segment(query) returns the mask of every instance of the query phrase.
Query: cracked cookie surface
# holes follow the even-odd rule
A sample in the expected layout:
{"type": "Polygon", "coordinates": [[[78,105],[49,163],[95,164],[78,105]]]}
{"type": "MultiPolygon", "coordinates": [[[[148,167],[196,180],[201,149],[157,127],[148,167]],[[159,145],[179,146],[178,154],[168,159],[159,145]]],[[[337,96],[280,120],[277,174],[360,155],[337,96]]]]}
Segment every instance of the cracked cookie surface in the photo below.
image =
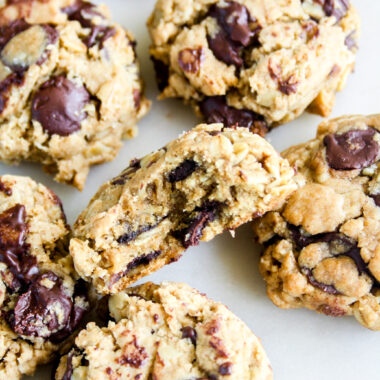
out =
{"type": "Polygon", "coordinates": [[[77,338],[75,346],[70,353],[62,358],[55,376],[55,380],[72,379],[114,379],[118,378],[143,380],[150,379],[191,379],[206,380],[229,379],[266,380],[272,379],[272,371],[267,357],[259,340],[246,325],[223,305],[211,300],[186,284],[166,282],[158,286],[150,282],[110,297],[110,313],[116,322],[109,322],[108,327],[101,328],[90,322],[77,338]]]}
{"type": "Polygon", "coordinates": [[[264,244],[266,248],[260,262],[260,269],[267,283],[267,291],[270,298],[276,305],[284,308],[299,307],[306,307],[328,315],[337,316],[354,315],[361,324],[373,330],[380,330],[380,127],[380,114],[370,116],[347,116],[322,123],[319,127],[316,138],[306,143],[288,149],[282,154],[298,171],[297,181],[302,185],[290,198],[281,211],[268,214],[261,219],[254,222],[254,231],[260,243],[264,244]]]}
{"type": "Polygon", "coordinates": [[[250,128],[254,132],[264,135],[269,128],[289,121],[297,117],[309,107],[310,111],[326,116],[330,113],[334,103],[335,93],[343,88],[348,75],[353,69],[360,26],[359,16],[348,0],[242,0],[238,1],[198,0],[158,0],[154,10],[148,21],[148,25],[153,43],[150,51],[156,70],[161,98],[178,97],[193,105],[196,110],[208,123],[223,122],[226,126],[237,125],[250,128]]]}
{"type": "Polygon", "coordinates": [[[186,248],[198,244],[200,240],[207,241],[226,230],[232,230],[240,225],[279,207],[296,188],[292,179],[294,171],[269,143],[259,136],[249,132],[246,128],[224,129],[222,124],[199,125],[161,149],[139,160],[132,161],[129,167],[117,177],[102,186],[75,223],[70,249],[78,273],[85,279],[92,282],[99,293],[113,293],[121,290],[140,278],[179,258],[186,248]]]}
{"type": "Polygon", "coordinates": [[[134,49],[135,42],[131,34],[110,20],[109,13],[105,6],[96,6],[84,0],[41,0],[21,1],[1,0],[0,12],[0,159],[8,163],[17,163],[23,160],[41,162],[45,170],[54,175],[56,180],[74,185],[79,189],[83,188],[90,166],[112,160],[116,155],[121,145],[122,139],[134,137],[137,131],[136,122],[148,111],[149,103],[144,96],[134,49]]]}
{"type": "Polygon", "coordinates": [[[26,177],[3,175],[0,179],[0,308],[1,315],[0,328],[0,380],[19,379],[25,374],[31,375],[38,364],[43,364],[52,360],[54,353],[58,351],[64,342],[78,326],[87,308],[86,292],[81,280],[76,282],[71,258],[68,252],[68,237],[69,231],[60,200],[51,190],[26,177]]]}

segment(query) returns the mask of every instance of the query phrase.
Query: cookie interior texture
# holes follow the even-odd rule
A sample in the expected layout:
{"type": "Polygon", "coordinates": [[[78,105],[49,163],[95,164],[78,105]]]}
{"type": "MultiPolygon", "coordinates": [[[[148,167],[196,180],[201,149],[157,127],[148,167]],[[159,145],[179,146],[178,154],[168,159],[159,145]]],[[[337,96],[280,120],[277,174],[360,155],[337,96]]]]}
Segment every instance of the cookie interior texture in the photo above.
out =
{"type": "Polygon", "coordinates": [[[115,319],[102,329],[92,322],[77,337],[74,348],[62,358],[55,376],[56,380],[71,379],[103,379],[107,378],[156,379],[196,379],[200,380],[231,379],[264,380],[272,380],[272,371],[268,359],[260,342],[247,326],[223,305],[211,300],[186,284],[166,282],[160,285],[149,283],[133,288],[111,297],[109,302],[111,318],[115,319]]]}
{"type": "Polygon", "coordinates": [[[0,331],[0,370],[2,379],[20,379],[23,374],[31,375],[38,364],[43,364],[52,360],[54,355],[77,328],[88,307],[87,303],[86,288],[81,281],[77,281],[71,258],[68,252],[68,239],[70,230],[67,224],[60,200],[51,190],[29,178],[4,175],[0,177],[0,310],[1,314],[0,331]]]}
{"type": "Polygon", "coordinates": [[[122,138],[135,137],[137,130],[136,123],[148,110],[149,102],[143,95],[143,88],[134,47],[135,41],[130,33],[111,21],[108,10],[105,6],[96,6],[84,0],[51,0],[11,1],[7,0],[0,8],[0,159],[8,163],[17,163],[23,160],[41,162],[46,171],[55,175],[56,180],[74,185],[79,189],[83,188],[90,166],[112,160],[121,146],[122,138]]]}
{"type": "Polygon", "coordinates": [[[202,241],[207,241],[226,230],[233,230],[242,224],[279,207],[296,188],[292,179],[294,171],[269,143],[259,136],[249,132],[246,128],[224,129],[221,124],[199,126],[181,136],[163,148],[141,159],[132,161],[129,167],[117,177],[106,183],[101,187],[75,223],[70,249],[78,273],[85,279],[92,282],[99,293],[112,293],[122,290],[138,279],[179,258],[185,249],[202,241]]]}
{"type": "Polygon", "coordinates": [[[150,52],[156,71],[161,98],[178,97],[193,105],[196,110],[208,123],[221,122],[228,126],[237,125],[250,128],[254,132],[264,135],[269,128],[289,121],[297,117],[307,108],[312,112],[325,116],[329,115],[333,106],[336,92],[343,88],[348,74],[353,70],[360,27],[359,15],[348,0],[292,0],[288,1],[268,0],[225,1],[211,0],[193,0],[184,2],[179,0],[158,0],[154,10],[148,21],[148,27],[153,41],[150,52]]]}
{"type": "Polygon", "coordinates": [[[370,116],[346,116],[322,123],[319,127],[316,138],[306,143],[288,149],[282,154],[298,171],[297,181],[302,186],[290,198],[286,204],[279,212],[269,213],[261,220],[254,222],[254,231],[259,241],[265,245],[265,251],[260,263],[260,269],[267,283],[268,295],[276,305],[284,308],[299,307],[306,307],[328,315],[336,316],[353,315],[366,327],[375,330],[380,330],[380,131],[380,114],[370,116]]]}

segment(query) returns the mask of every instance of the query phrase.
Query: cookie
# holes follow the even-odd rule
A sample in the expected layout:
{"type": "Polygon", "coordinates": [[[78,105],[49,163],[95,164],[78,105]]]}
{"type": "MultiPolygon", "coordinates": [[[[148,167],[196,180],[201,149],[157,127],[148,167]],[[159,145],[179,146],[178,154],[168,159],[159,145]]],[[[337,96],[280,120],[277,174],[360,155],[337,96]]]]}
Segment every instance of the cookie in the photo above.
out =
{"type": "Polygon", "coordinates": [[[65,341],[78,326],[87,308],[86,290],[82,281],[76,281],[71,258],[68,252],[68,239],[70,230],[66,223],[65,215],[59,198],[49,189],[26,177],[3,175],[0,179],[0,310],[1,314],[0,325],[0,379],[20,379],[23,374],[32,374],[38,364],[49,362],[65,341]]]}
{"type": "Polygon", "coordinates": [[[79,334],[70,353],[62,358],[55,376],[55,380],[72,379],[80,380],[85,379],[188,379],[208,380],[226,379],[267,380],[272,379],[272,372],[269,361],[259,340],[246,325],[223,305],[211,300],[186,284],[166,282],[160,285],[149,283],[130,289],[126,292],[112,296],[109,303],[111,315],[116,322],[109,322],[108,327],[102,328],[93,323],[88,324],[86,329],[79,334]]]}
{"type": "Polygon", "coordinates": [[[380,124],[380,114],[371,116],[347,116],[322,123],[319,127],[316,138],[304,144],[290,148],[282,154],[298,171],[297,181],[302,185],[290,198],[280,211],[269,213],[260,220],[254,222],[254,231],[258,239],[266,248],[260,262],[260,269],[267,283],[267,293],[275,304],[283,308],[306,307],[328,315],[337,316],[354,315],[361,324],[373,330],[380,330],[380,124]]]}
{"type": "Polygon", "coordinates": [[[226,230],[232,230],[244,223],[280,206],[296,187],[292,179],[294,171],[269,143],[259,136],[249,132],[246,128],[224,129],[222,124],[199,126],[181,136],[163,148],[139,160],[133,160],[127,169],[101,187],[75,223],[70,249],[77,270],[81,277],[93,283],[99,293],[113,293],[122,290],[140,278],[179,258],[188,247],[198,244],[200,240],[207,241],[226,230]]]}
{"type": "Polygon", "coordinates": [[[360,26],[359,16],[348,0],[242,0],[238,1],[214,0],[158,0],[154,10],[147,23],[153,43],[149,50],[156,69],[161,98],[178,97],[191,104],[207,123],[222,122],[227,126],[237,125],[250,128],[254,132],[264,135],[269,128],[293,120],[307,109],[323,116],[330,114],[334,103],[335,93],[343,88],[348,74],[353,70],[360,26]]]}
{"type": "Polygon", "coordinates": [[[135,42],[131,34],[110,20],[106,6],[97,6],[83,0],[46,0],[20,1],[2,0],[0,11],[0,160],[13,164],[24,160],[40,162],[46,171],[55,175],[55,180],[73,185],[79,189],[83,188],[90,166],[112,160],[121,146],[122,139],[136,136],[136,123],[148,110],[149,102],[145,99],[134,49],[135,42]]]}

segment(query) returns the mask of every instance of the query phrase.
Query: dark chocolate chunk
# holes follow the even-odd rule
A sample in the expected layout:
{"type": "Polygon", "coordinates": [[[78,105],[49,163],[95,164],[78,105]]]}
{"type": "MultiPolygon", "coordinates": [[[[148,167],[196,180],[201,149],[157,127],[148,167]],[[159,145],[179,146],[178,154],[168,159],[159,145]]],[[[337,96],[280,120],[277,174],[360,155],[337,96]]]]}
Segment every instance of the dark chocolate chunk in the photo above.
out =
{"type": "Polygon", "coordinates": [[[20,87],[24,82],[25,78],[24,72],[14,72],[9,75],[2,81],[0,83],[0,114],[3,112],[7,104],[9,97],[9,93],[13,85],[14,86],[20,87]]]}
{"type": "Polygon", "coordinates": [[[271,63],[271,61],[269,61],[268,66],[268,70],[270,75],[273,80],[277,82],[279,91],[286,95],[291,95],[292,93],[296,93],[297,89],[298,83],[295,79],[294,75],[289,76],[287,79],[283,79],[282,76],[282,70],[281,66],[278,65],[274,68],[271,63]]]}
{"type": "Polygon", "coordinates": [[[204,48],[200,47],[196,49],[192,49],[188,48],[180,51],[178,55],[178,62],[180,67],[186,72],[193,73],[197,73],[199,70],[203,60],[204,54],[203,49],[204,48]]]}
{"type": "Polygon", "coordinates": [[[156,76],[157,84],[158,88],[161,92],[168,86],[169,82],[169,66],[162,61],[154,58],[155,57],[151,57],[151,59],[153,63],[156,76]]]}
{"type": "Polygon", "coordinates": [[[371,195],[369,196],[374,199],[375,203],[379,208],[380,206],[380,192],[379,194],[371,195]]]}
{"type": "Polygon", "coordinates": [[[222,364],[221,364],[218,369],[219,374],[223,375],[221,376],[231,375],[232,373],[232,368],[233,364],[231,362],[227,362],[222,364]]]}
{"type": "Polygon", "coordinates": [[[229,40],[225,32],[224,31],[220,31],[212,36],[208,35],[207,38],[209,47],[212,51],[217,59],[222,61],[228,65],[234,65],[237,67],[241,67],[244,63],[242,58],[240,56],[241,46],[229,40]]]}
{"type": "Polygon", "coordinates": [[[91,28],[91,32],[90,33],[87,37],[83,39],[84,44],[89,48],[90,48],[95,45],[98,44],[100,49],[102,49],[106,40],[112,37],[116,34],[116,29],[112,27],[108,27],[99,25],[96,25],[91,28]]]}
{"type": "Polygon", "coordinates": [[[63,375],[62,380],[71,380],[71,378],[73,371],[73,367],[72,362],[74,355],[75,354],[76,354],[75,350],[71,350],[67,357],[66,364],[66,370],[64,374],[63,375]]]}
{"type": "Polygon", "coordinates": [[[345,44],[349,50],[353,50],[353,49],[358,47],[357,44],[357,43],[354,37],[356,34],[356,30],[355,30],[350,33],[349,33],[345,39],[345,44]]]}
{"type": "Polygon", "coordinates": [[[126,225],[127,232],[120,236],[116,241],[120,244],[126,244],[129,242],[134,240],[138,236],[143,233],[148,231],[158,226],[166,217],[162,217],[161,219],[160,217],[156,223],[152,225],[148,225],[140,227],[136,230],[132,230],[130,226],[126,225]]]}
{"type": "Polygon", "coordinates": [[[334,317],[341,317],[346,315],[346,312],[342,309],[338,307],[334,306],[327,305],[325,304],[326,305],[321,305],[317,310],[326,315],[334,317]]]}
{"type": "Polygon", "coordinates": [[[32,101],[32,118],[40,122],[44,130],[50,134],[56,134],[62,136],[67,136],[79,130],[81,121],[87,117],[87,113],[82,111],[84,107],[90,100],[90,95],[84,86],[78,86],[62,75],[53,78],[45,82],[35,94],[32,101]]]}
{"type": "Polygon", "coordinates": [[[103,18],[102,14],[96,10],[96,6],[89,2],[81,0],[77,0],[74,4],[68,7],[62,9],[62,11],[68,15],[68,19],[72,21],[77,21],[85,28],[89,28],[93,26],[92,19],[97,16],[103,18]]]}
{"type": "Polygon", "coordinates": [[[190,326],[186,326],[181,329],[183,339],[188,338],[189,338],[194,346],[196,346],[197,334],[196,330],[190,326]]]}
{"type": "Polygon", "coordinates": [[[313,0],[316,2],[322,4],[323,9],[325,13],[328,17],[333,16],[335,16],[338,21],[343,18],[346,14],[349,7],[349,1],[347,0],[313,0]]]}
{"type": "Polygon", "coordinates": [[[187,223],[187,227],[177,231],[173,231],[173,235],[176,239],[180,240],[185,249],[191,246],[198,245],[203,233],[204,228],[217,217],[218,212],[222,205],[219,201],[206,201],[202,206],[195,209],[196,216],[187,223]]]}
{"type": "Polygon", "coordinates": [[[371,128],[364,130],[351,130],[342,134],[330,134],[325,136],[323,141],[326,148],[326,155],[327,161],[330,167],[336,170],[345,170],[362,169],[371,165],[378,160],[380,149],[379,145],[374,138],[376,131],[371,128]]]}
{"type": "Polygon", "coordinates": [[[212,36],[208,35],[208,41],[210,48],[218,59],[229,65],[234,65],[238,67],[242,66],[243,61],[240,55],[242,48],[248,46],[257,40],[258,33],[260,32],[261,28],[251,16],[247,8],[243,5],[234,1],[226,1],[224,5],[214,4],[208,12],[208,16],[215,18],[221,28],[219,32],[212,36]]]}
{"type": "Polygon", "coordinates": [[[8,25],[0,27],[0,50],[1,52],[6,45],[13,37],[31,27],[31,25],[27,23],[24,19],[17,19],[8,25]]]}
{"type": "Polygon", "coordinates": [[[9,196],[12,195],[12,189],[6,184],[0,180],[0,192],[3,192],[4,194],[9,196]]]}
{"type": "Polygon", "coordinates": [[[170,172],[167,177],[169,182],[173,183],[184,180],[185,179],[191,175],[198,167],[198,163],[191,159],[187,159],[184,161],[177,167],[170,172]]]}
{"type": "Polygon", "coordinates": [[[227,105],[226,100],[224,96],[206,97],[199,105],[201,113],[203,114],[206,123],[223,123],[226,128],[237,126],[249,128],[252,133],[256,133],[264,137],[268,130],[268,126],[263,117],[260,115],[252,111],[244,109],[238,109],[227,105]]]}
{"type": "Polygon", "coordinates": [[[306,275],[308,279],[311,284],[312,285],[318,288],[327,293],[334,295],[340,295],[341,293],[336,289],[334,285],[330,285],[318,282],[314,277],[312,272],[310,269],[306,268],[302,268],[302,272],[306,275]]]}
{"type": "Polygon", "coordinates": [[[66,326],[69,321],[73,305],[70,297],[66,295],[61,279],[52,272],[48,272],[35,278],[26,292],[19,296],[15,305],[14,310],[8,315],[8,321],[15,332],[22,335],[29,336],[48,338],[52,335],[66,326]]]}
{"type": "Polygon", "coordinates": [[[129,177],[137,171],[141,167],[139,159],[135,159],[130,162],[130,166],[123,171],[120,175],[112,180],[111,184],[114,185],[124,185],[129,177]]]}

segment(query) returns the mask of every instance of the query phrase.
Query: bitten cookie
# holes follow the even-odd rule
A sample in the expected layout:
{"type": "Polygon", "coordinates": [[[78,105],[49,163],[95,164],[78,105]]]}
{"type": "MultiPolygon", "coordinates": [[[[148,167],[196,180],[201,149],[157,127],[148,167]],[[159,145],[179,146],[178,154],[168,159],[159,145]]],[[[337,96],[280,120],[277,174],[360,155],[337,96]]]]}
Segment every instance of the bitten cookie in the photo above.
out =
{"type": "Polygon", "coordinates": [[[284,308],[299,307],[306,307],[328,315],[337,316],[354,315],[360,323],[371,329],[380,330],[380,124],[380,114],[371,116],[347,116],[322,123],[319,127],[316,139],[289,149],[282,155],[297,168],[299,174],[298,179],[304,186],[294,193],[281,211],[269,213],[260,220],[254,222],[254,230],[258,240],[266,246],[264,254],[260,262],[260,269],[267,283],[268,295],[276,305],[284,308]]]}
{"type": "Polygon", "coordinates": [[[147,112],[150,103],[144,98],[134,47],[135,43],[132,36],[122,28],[110,20],[107,8],[103,6],[98,7],[84,0],[45,0],[23,1],[0,0],[0,98],[0,159],[8,163],[17,163],[24,160],[41,162],[46,170],[55,175],[56,180],[74,185],[79,189],[83,188],[90,166],[112,160],[118,152],[123,137],[134,137],[136,133],[136,121],[147,112]]]}
{"type": "Polygon", "coordinates": [[[123,289],[140,278],[179,258],[185,249],[193,245],[197,245],[200,240],[207,241],[226,230],[231,230],[252,219],[279,207],[296,188],[292,178],[295,172],[261,136],[250,133],[246,128],[226,129],[220,124],[198,126],[163,148],[139,160],[134,160],[122,174],[102,186],[75,223],[74,236],[70,244],[70,250],[78,273],[85,279],[92,282],[99,293],[113,293],[123,289]]]}
{"type": "Polygon", "coordinates": [[[0,310],[1,314],[0,325],[0,380],[20,379],[23,374],[32,374],[38,364],[46,363],[51,360],[54,353],[59,350],[61,344],[77,327],[87,308],[85,288],[81,282],[76,282],[71,258],[68,252],[68,237],[69,231],[60,200],[51,190],[26,177],[3,175],[0,179],[0,310]]]}
{"type": "Polygon", "coordinates": [[[108,327],[100,328],[93,323],[88,324],[86,329],[79,334],[70,353],[62,358],[56,374],[55,380],[114,379],[154,379],[158,380],[181,379],[215,380],[220,379],[272,380],[272,371],[269,361],[259,340],[246,325],[223,305],[211,300],[186,284],[166,282],[160,285],[148,283],[111,297],[109,304],[111,315],[117,322],[109,322],[108,327]]]}
{"type": "Polygon", "coordinates": [[[158,0],[151,16],[147,22],[153,43],[150,52],[156,69],[159,87],[161,91],[160,98],[179,97],[192,104],[207,123],[222,122],[227,126],[237,125],[248,128],[264,136],[268,128],[293,120],[309,107],[310,111],[325,116],[329,115],[333,106],[336,92],[343,88],[348,74],[353,70],[360,25],[358,14],[348,0],[242,0],[238,1],[198,0],[158,0]]]}

